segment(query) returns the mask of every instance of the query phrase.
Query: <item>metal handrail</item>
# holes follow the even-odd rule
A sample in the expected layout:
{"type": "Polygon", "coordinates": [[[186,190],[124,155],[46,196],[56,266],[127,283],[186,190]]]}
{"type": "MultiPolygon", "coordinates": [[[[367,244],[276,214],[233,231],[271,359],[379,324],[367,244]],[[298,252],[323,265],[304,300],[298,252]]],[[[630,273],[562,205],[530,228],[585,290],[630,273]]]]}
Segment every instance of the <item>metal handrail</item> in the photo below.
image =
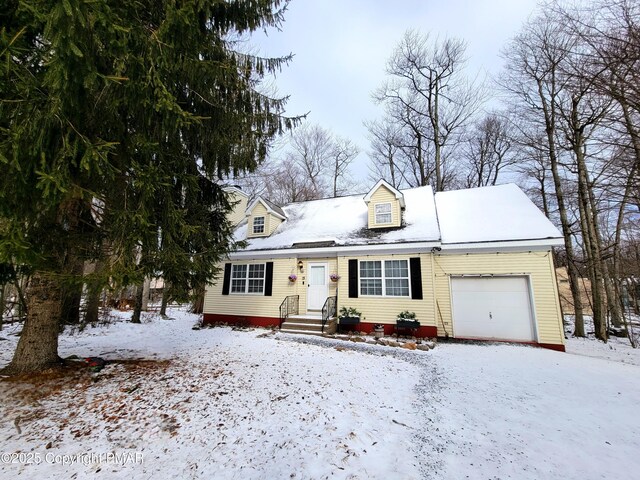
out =
{"type": "Polygon", "coordinates": [[[322,309],[322,333],[324,333],[324,329],[327,322],[330,318],[334,318],[337,314],[337,296],[327,297],[322,309]]]}
{"type": "Polygon", "coordinates": [[[299,295],[291,295],[286,297],[281,304],[279,312],[280,317],[280,321],[279,328],[281,328],[283,322],[287,319],[289,315],[294,315],[298,314],[299,304],[299,295]]]}

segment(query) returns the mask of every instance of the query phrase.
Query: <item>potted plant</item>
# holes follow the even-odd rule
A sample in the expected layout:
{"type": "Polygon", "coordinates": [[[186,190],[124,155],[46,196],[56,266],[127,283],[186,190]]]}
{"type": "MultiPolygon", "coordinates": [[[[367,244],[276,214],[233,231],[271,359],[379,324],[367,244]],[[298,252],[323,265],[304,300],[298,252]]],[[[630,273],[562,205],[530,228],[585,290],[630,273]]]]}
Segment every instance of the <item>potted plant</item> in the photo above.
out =
{"type": "Polygon", "coordinates": [[[294,283],[297,279],[297,275],[295,274],[291,274],[288,276],[288,280],[292,283],[294,283]]]}
{"type": "Polygon", "coordinates": [[[332,282],[337,282],[341,277],[336,273],[331,273],[329,277],[332,282]]]}
{"type": "Polygon", "coordinates": [[[361,312],[352,307],[348,307],[342,306],[339,312],[339,321],[340,325],[355,325],[360,323],[361,312]]]}
{"type": "Polygon", "coordinates": [[[374,337],[377,338],[382,338],[384,335],[384,325],[380,324],[375,324],[374,327],[374,337]]]}
{"type": "Polygon", "coordinates": [[[396,320],[396,324],[397,328],[403,328],[416,329],[421,325],[417,319],[416,321],[416,316],[415,312],[404,311],[399,313],[396,320]]]}

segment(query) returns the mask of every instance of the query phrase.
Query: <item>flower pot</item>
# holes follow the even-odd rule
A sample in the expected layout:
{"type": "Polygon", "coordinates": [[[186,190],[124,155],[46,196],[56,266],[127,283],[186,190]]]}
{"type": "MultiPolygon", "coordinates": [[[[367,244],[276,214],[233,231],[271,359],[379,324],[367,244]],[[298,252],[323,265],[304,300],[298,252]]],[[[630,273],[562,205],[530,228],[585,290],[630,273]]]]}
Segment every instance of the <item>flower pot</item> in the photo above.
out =
{"type": "Polygon", "coordinates": [[[384,335],[384,328],[375,328],[373,333],[375,338],[382,338],[384,335]]]}

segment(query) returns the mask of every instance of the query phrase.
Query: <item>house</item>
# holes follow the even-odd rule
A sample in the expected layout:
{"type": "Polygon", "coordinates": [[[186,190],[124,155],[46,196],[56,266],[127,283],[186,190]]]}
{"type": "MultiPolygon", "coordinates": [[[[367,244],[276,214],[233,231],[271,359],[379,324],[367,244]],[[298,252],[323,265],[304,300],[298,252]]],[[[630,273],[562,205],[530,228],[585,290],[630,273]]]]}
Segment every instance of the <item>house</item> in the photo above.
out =
{"type": "Polygon", "coordinates": [[[249,205],[235,233],[236,240],[246,240],[246,246],[231,254],[221,267],[224,273],[217,283],[208,286],[204,306],[204,323],[230,322],[266,326],[279,326],[292,332],[333,328],[335,308],[352,307],[363,313],[357,330],[370,332],[375,324],[383,324],[387,335],[395,331],[397,314],[406,310],[415,312],[420,324],[416,336],[516,341],[564,351],[564,338],[551,247],[562,245],[562,235],[515,184],[434,193],[429,186],[399,190],[381,179],[367,194],[294,203],[281,207],[259,197],[249,205]]]}

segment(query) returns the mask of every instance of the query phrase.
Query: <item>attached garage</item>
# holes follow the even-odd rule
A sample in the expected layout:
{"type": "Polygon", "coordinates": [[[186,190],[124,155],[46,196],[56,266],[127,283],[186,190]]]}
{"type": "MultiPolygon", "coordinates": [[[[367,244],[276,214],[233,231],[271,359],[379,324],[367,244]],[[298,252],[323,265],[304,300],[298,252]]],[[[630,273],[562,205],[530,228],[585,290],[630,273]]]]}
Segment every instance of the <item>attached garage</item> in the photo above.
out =
{"type": "Polygon", "coordinates": [[[467,276],[463,277],[451,277],[451,285],[453,326],[454,336],[458,338],[471,338],[509,340],[531,342],[536,341],[536,331],[534,326],[529,281],[527,276],[467,276]]]}

